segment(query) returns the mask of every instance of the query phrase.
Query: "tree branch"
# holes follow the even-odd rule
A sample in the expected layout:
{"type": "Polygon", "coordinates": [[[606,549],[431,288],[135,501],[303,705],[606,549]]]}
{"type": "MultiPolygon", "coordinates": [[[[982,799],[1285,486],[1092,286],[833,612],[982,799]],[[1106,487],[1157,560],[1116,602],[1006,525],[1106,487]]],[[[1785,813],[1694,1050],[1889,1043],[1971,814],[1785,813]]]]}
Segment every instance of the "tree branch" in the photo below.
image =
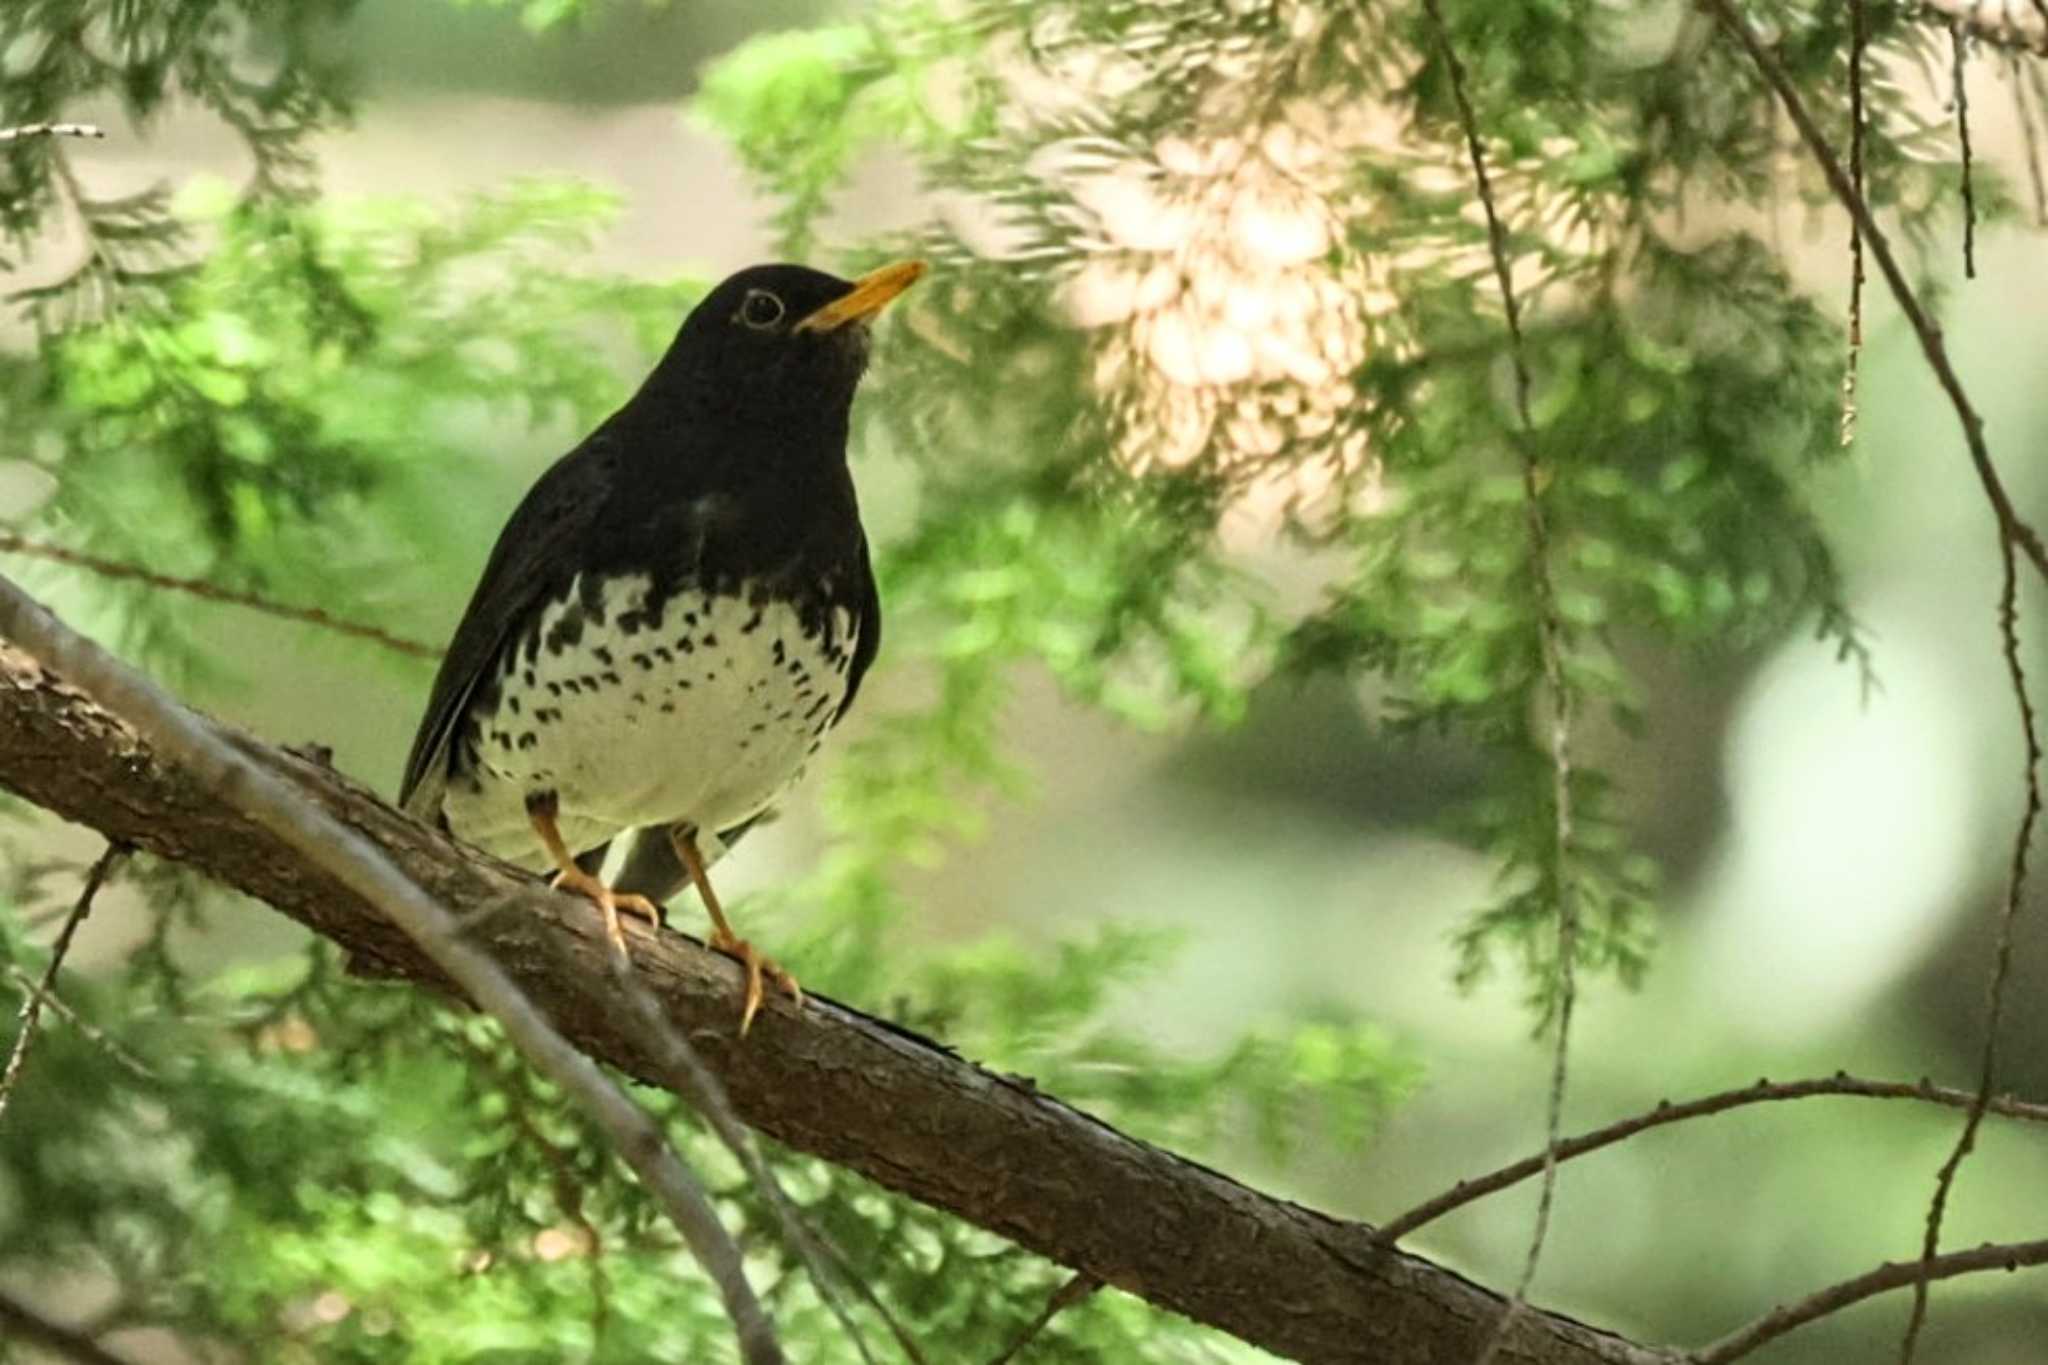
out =
{"type": "MultiPolygon", "coordinates": [[[[1765,1081],[1679,1103],[1663,1102],[1654,1109],[1556,1143],[1556,1161],[1569,1160],[1602,1149],[1653,1128],[1724,1112],[1752,1104],[1828,1096],[1918,1100],[1959,1109],[1972,1110],[1980,1101],[1976,1093],[1933,1085],[1925,1080],[1917,1084],[1871,1080],[1839,1073],[1830,1077],[1775,1083],[1765,1081]]],[[[1459,1208],[1545,1171],[1546,1154],[1537,1154],[1456,1186],[1382,1225],[1378,1235],[1390,1244],[1459,1208]]],[[[1982,1102],[1990,1112],[2031,1122],[2048,1123],[2048,1105],[2023,1102],[2009,1097],[1989,1097],[1982,1102]]]]}
{"type": "MultiPolygon", "coordinates": [[[[635,970],[725,1088],[736,1114],[763,1133],[995,1232],[1069,1267],[1274,1352],[1306,1363],[1470,1360],[1503,1307],[1501,1297],[1439,1266],[1378,1245],[1372,1227],[1329,1217],[1247,1188],[1212,1170],[1129,1138],[1025,1084],[979,1069],[931,1041],[821,997],[769,1001],[743,1045],[731,1036],[740,968],[684,936],[635,937],[635,970]],[[1104,1218],[1104,1209],[1143,1210],[1142,1217],[1104,1218]]],[[[267,903],[348,949],[355,969],[470,998],[375,900],[360,894],[327,865],[237,809],[212,783],[166,762],[138,732],[18,648],[0,641],[0,784],[59,814],[189,865],[267,903]]],[[[451,912],[535,1007],[590,1056],[658,1085],[664,1070],[656,1041],[620,1012],[608,971],[609,947],[595,911],[416,823],[329,769],[186,712],[186,722],[237,750],[259,776],[289,788],[297,802],[378,849],[404,879],[451,912]]],[[[1518,1365],[1658,1365],[1670,1356],[1554,1314],[1526,1314],[1510,1355],[1518,1365]]]]}
{"type": "Polygon", "coordinates": [[[1986,1246],[1924,1260],[1884,1263],[1874,1270],[1829,1287],[1789,1305],[1783,1305],[1719,1341],[1683,1357],[1683,1365],[1728,1365],[1792,1330],[1875,1295],[1927,1281],[1992,1270],[2013,1271],[2026,1266],[2048,1265],[2048,1240],[1986,1246]]]}
{"type": "Polygon", "coordinates": [[[784,1358],[773,1329],[745,1277],[741,1255],[702,1187],[649,1116],[586,1056],[560,1035],[493,958],[466,940],[461,925],[435,897],[354,827],[294,790],[294,784],[203,718],[181,707],[98,646],[73,632],[10,581],[0,577],[0,629],[8,639],[27,644],[122,710],[129,732],[178,762],[186,779],[280,847],[372,907],[471,999],[495,1018],[531,1064],[580,1104],[605,1131],[678,1230],[720,1294],[748,1365],[782,1365],[784,1358]]]}
{"type": "Polygon", "coordinates": [[[374,642],[392,651],[431,661],[441,658],[440,649],[378,628],[336,617],[321,609],[294,606],[199,579],[165,575],[141,566],[27,538],[11,530],[0,528],[0,551],[61,563],[111,579],[138,582],[153,588],[182,593],[218,603],[237,606],[287,620],[374,642]]]}
{"type": "Polygon", "coordinates": [[[1975,472],[1993,511],[2001,535],[2010,540],[2044,578],[2048,578],[2048,550],[2037,531],[2017,511],[1991,459],[1984,435],[1982,420],[1969,399],[1950,358],[1940,328],[1916,296],[1864,196],[1857,189],[1783,67],[1729,0],[1694,0],[1698,7],[1710,16],[1746,52],[1767,83],[1778,94],[1813,159],[1848,212],[1921,345],[1925,359],[1957,414],[1975,472]]]}
{"type": "Polygon", "coordinates": [[[51,956],[43,975],[24,999],[18,1030],[0,1078],[0,1116],[4,1116],[13,1090],[25,1066],[36,1035],[42,1012],[53,993],[56,980],[77,929],[89,913],[95,897],[127,852],[126,846],[118,841],[111,841],[89,870],[79,894],[59,929],[51,948],[51,956]]]}

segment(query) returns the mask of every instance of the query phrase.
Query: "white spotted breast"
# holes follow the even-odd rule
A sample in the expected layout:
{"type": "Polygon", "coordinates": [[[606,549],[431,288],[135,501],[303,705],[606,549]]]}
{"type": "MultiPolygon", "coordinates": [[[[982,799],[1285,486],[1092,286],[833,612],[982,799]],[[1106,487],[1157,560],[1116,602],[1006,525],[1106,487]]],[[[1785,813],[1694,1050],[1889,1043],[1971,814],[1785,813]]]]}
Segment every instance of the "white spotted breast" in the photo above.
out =
{"type": "Polygon", "coordinates": [[[529,796],[554,792],[564,841],[579,853],[636,826],[688,823],[710,832],[728,829],[763,811],[796,782],[841,711],[861,623],[843,607],[805,613],[786,601],[745,590],[723,595],[685,588],[650,608],[648,578],[628,575],[590,585],[578,579],[503,656],[470,705],[454,740],[462,749],[441,804],[452,833],[510,861],[539,869],[547,861],[532,832],[526,805],[529,796]]]}

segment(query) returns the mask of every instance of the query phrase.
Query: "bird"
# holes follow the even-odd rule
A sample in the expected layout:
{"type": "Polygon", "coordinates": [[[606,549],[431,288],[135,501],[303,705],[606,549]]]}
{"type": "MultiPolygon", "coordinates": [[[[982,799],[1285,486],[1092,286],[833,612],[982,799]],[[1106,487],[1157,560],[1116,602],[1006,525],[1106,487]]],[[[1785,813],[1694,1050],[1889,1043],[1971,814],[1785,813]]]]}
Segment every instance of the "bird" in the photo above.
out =
{"type": "Polygon", "coordinates": [[[787,793],[852,704],[880,645],[881,607],[847,456],[851,405],[868,361],[872,322],[925,272],[921,261],[898,261],[851,281],[794,263],[758,265],[737,272],[705,294],[633,397],[538,478],[501,531],[440,665],[403,772],[399,803],[408,813],[596,904],[617,953],[627,955],[621,912],[662,923],[660,902],[693,883],[713,923],[709,944],[744,965],[743,1037],[763,1002],[765,976],[801,1004],[796,978],[733,931],[708,877],[708,867],[787,793]],[[627,855],[612,883],[601,876],[609,848],[623,837],[627,855]]]}

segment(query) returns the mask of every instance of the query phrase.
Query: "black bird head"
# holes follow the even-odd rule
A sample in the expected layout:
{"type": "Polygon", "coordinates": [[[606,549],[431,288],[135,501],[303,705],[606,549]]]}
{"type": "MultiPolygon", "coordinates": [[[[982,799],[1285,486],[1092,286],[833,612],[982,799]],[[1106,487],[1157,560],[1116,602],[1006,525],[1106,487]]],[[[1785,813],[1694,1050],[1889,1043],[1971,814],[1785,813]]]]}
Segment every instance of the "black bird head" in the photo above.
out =
{"type": "Polygon", "coordinates": [[[803,421],[807,416],[843,419],[868,360],[869,324],[889,302],[924,274],[922,262],[908,261],[885,266],[851,282],[795,263],[762,265],[739,271],[714,288],[688,316],[668,352],[649,379],[646,395],[745,423],[803,421]]]}

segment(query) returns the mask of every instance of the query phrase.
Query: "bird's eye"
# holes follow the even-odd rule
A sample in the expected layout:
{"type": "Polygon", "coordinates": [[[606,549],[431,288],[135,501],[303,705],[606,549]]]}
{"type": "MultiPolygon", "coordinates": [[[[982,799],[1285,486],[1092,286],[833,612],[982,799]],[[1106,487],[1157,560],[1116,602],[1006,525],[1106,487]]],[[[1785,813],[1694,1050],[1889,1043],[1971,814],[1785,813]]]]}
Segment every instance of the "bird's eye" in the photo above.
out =
{"type": "Polygon", "coordinates": [[[745,297],[739,313],[740,320],[748,326],[759,329],[771,328],[783,318],[785,311],[782,301],[773,293],[757,289],[749,292],[745,297]]]}

